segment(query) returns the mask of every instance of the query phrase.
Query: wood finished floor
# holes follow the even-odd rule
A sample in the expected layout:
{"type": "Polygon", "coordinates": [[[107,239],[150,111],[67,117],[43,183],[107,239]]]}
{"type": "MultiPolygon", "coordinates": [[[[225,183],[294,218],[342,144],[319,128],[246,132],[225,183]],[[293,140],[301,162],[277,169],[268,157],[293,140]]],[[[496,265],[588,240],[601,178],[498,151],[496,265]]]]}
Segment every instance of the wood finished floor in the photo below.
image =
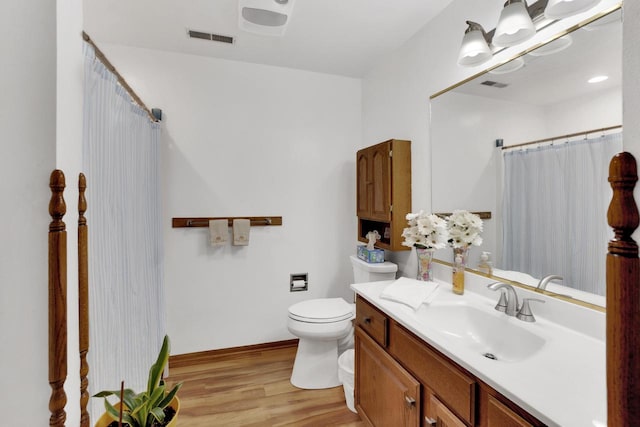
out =
{"type": "Polygon", "coordinates": [[[208,427],[223,426],[227,427],[288,426],[331,426],[360,427],[365,425],[356,414],[351,412],[346,406],[342,387],[320,390],[300,390],[291,385],[289,380],[295,356],[296,346],[239,353],[193,358],[170,367],[170,373],[166,383],[171,384],[182,381],[183,385],[179,393],[181,407],[178,422],[178,427],[208,427]]]}

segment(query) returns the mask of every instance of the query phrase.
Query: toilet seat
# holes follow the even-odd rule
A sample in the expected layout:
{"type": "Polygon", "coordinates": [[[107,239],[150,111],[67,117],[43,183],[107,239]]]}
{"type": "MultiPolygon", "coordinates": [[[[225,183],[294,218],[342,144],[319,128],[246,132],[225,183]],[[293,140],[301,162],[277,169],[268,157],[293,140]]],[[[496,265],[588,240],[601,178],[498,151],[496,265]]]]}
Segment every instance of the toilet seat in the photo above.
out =
{"type": "Polygon", "coordinates": [[[303,301],[295,304],[289,307],[289,318],[299,321],[310,323],[329,323],[347,320],[353,317],[354,313],[353,306],[349,304],[342,298],[322,298],[303,301]]]}

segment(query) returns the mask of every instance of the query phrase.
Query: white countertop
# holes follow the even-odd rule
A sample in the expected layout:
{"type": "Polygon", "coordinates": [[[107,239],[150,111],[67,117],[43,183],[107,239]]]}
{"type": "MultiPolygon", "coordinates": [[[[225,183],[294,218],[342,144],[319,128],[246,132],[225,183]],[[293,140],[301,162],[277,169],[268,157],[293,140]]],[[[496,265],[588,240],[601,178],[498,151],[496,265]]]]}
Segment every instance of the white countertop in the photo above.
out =
{"type": "MultiPolygon", "coordinates": [[[[499,293],[495,293],[495,299],[490,299],[483,295],[467,289],[463,296],[452,294],[450,284],[436,279],[440,286],[432,302],[423,305],[415,311],[406,305],[380,298],[380,292],[393,281],[356,284],[350,286],[354,291],[429,344],[549,426],[574,427],[606,427],[606,365],[605,342],[590,335],[549,320],[536,314],[536,305],[531,304],[537,322],[527,323],[494,310],[499,293]],[[506,318],[505,322],[517,322],[515,326],[521,327],[545,339],[545,343],[540,350],[522,360],[516,361],[491,360],[452,339],[419,319],[419,312],[443,304],[455,304],[461,302],[506,318]]],[[[571,308],[567,308],[567,316],[571,316],[571,308]]],[[[523,290],[517,289],[518,294],[525,294],[523,290]]]]}

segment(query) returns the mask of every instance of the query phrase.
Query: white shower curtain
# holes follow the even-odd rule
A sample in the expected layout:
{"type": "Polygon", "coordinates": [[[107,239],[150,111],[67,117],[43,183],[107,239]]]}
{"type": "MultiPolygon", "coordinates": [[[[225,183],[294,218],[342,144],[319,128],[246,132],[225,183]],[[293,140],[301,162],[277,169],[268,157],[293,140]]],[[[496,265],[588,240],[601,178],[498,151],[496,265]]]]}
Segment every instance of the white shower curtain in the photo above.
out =
{"type": "MultiPolygon", "coordinates": [[[[125,386],[139,392],[145,388],[149,369],[159,351],[165,331],[165,316],[160,189],[160,126],[150,121],[145,111],[133,103],[114,75],[96,58],[92,47],[85,43],[83,166],[88,181],[87,196],[88,201],[90,314],[89,389],[91,395],[104,389],[119,390],[121,380],[125,380],[125,386]]],[[[104,411],[102,399],[91,399],[90,408],[92,420],[104,411]]]]}
{"type": "Polygon", "coordinates": [[[505,151],[504,156],[503,246],[504,269],[525,272],[539,278],[552,274],[563,275],[563,285],[605,296],[605,264],[608,240],[614,235],[607,223],[606,214],[612,193],[608,180],[608,168],[611,158],[622,150],[622,133],[617,133],[530,149],[505,151]]]}

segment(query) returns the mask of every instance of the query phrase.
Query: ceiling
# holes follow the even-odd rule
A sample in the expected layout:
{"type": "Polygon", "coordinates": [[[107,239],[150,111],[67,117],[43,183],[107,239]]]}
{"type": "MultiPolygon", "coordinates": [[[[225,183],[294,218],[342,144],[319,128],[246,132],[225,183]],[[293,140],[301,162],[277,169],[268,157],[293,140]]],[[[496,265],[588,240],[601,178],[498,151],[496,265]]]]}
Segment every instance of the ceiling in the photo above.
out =
{"type": "Polygon", "coordinates": [[[361,78],[383,56],[401,46],[447,6],[453,0],[296,0],[284,36],[262,36],[240,30],[238,26],[238,0],[156,0],[110,1],[84,0],[84,29],[98,46],[102,43],[108,43],[285,67],[361,78]],[[187,30],[199,31],[234,37],[234,44],[229,44],[188,38],[187,30]]]}
{"type": "Polygon", "coordinates": [[[510,73],[500,74],[487,73],[455,89],[456,92],[539,106],[551,105],[584,96],[588,93],[619,88],[622,84],[622,29],[621,12],[619,10],[571,33],[572,43],[567,49],[553,54],[542,56],[524,55],[524,67],[510,73]],[[596,84],[587,83],[588,79],[598,75],[606,75],[610,78],[604,82],[596,84]],[[505,84],[505,89],[480,84],[488,80],[505,84]]]}

